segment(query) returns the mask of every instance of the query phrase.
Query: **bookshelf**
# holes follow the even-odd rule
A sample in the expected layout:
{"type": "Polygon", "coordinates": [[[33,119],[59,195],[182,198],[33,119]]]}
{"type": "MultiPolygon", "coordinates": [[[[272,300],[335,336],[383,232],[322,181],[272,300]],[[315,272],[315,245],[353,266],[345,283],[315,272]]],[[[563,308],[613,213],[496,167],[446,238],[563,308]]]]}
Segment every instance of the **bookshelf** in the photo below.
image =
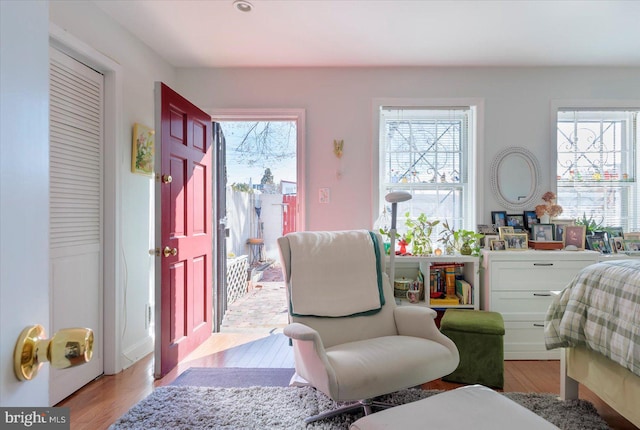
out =
{"type": "Polygon", "coordinates": [[[480,257],[457,255],[449,255],[445,256],[426,256],[422,257],[410,256],[396,256],[395,261],[395,279],[403,278],[416,280],[419,273],[422,273],[425,281],[425,297],[416,303],[412,303],[405,297],[396,297],[396,304],[403,305],[425,306],[437,309],[446,309],[450,308],[479,310],[480,300],[480,278],[479,274],[480,264],[480,257]],[[440,273],[440,277],[446,290],[447,283],[446,279],[447,273],[447,267],[454,267],[459,276],[471,286],[471,292],[469,296],[471,300],[471,304],[454,303],[450,304],[445,301],[437,303],[431,303],[429,295],[432,274],[440,273]]]}

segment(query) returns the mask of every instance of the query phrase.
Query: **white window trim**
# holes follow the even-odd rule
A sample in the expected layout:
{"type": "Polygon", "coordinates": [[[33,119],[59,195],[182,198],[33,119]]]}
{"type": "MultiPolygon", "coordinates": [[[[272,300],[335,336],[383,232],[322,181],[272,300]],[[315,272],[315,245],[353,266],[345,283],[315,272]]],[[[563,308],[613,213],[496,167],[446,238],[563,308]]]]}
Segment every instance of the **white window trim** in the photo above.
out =
{"type": "MultiPolygon", "coordinates": [[[[640,110],[640,99],[618,100],[560,100],[552,100],[550,104],[550,120],[549,125],[550,137],[549,166],[553,166],[549,171],[549,183],[553,192],[557,193],[557,122],[558,112],[564,110],[584,110],[582,109],[606,110],[627,109],[640,110]]],[[[637,153],[640,154],[640,149],[637,153]]]]}
{"type": "Polygon", "coordinates": [[[381,205],[380,186],[380,108],[384,106],[446,108],[453,106],[469,106],[475,109],[475,124],[471,125],[471,131],[475,136],[475,147],[469,147],[468,159],[469,165],[474,167],[474,171],[469,177],[469,193],[468,200],[473,218],[465,223],[467,229],[474,229],[484,210],[484,187],[478,182],[483,178],[484,162],[484,99],[480,98],[373,98],[372,104],[372,193],[370,213],[372,226],[378,217],[381,205]]]}

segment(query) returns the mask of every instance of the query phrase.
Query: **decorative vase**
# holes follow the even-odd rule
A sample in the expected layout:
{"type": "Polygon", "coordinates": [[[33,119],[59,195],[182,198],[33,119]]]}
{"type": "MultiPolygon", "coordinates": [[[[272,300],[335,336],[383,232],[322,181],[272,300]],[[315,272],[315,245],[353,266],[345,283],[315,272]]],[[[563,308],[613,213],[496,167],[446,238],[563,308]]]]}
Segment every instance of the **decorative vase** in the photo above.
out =
{"type": "Polygon", "coordinates": [[[472,251],[472,250],[469,244],[468,243],[464,243],[461,247],[460,250],[460,254],[465,255],[471,255],[472,251]]]}
{"type": "Polygon", "coordinates": [[[550,218],[549,214],[546,214],[546,213],[540,217],[540,223],[543,224],[549,224],[550,222],[550,218]]]}

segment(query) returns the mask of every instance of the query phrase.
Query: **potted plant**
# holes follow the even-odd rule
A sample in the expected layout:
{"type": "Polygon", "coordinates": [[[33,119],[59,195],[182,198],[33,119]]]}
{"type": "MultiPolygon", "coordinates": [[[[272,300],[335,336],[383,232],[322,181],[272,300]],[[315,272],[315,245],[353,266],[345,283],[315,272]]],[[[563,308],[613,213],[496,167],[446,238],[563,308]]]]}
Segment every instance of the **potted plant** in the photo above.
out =
{"type": "Polygon", "coordinates": [[[446,253],[451,254],[456,251],[463,255],[479,255],[480,251],[480,247],[479,240],[485,236],[483,234],[468,230],[460,229],[456,230],[450,227],[447,221],[442,223],[444,228],[438,241],[444,244],[446,253]]]}
{"type": "Polygon", "coordinates": [[[462,255],[479,255],[480,251],[480,247],[479,240],[484,237],[484,234],[474,232],[469,230],[460,229],[453,232],[454,242],[459,246],[457,248],[462,255]]]}
{"type": "Polygon", "coordinates": [[[544,203],[536,206],[535,208],[536,216],[540,219],[540,223],[544,224],[548,224],[551,218],[555,217],[563,213],[563,207],[556,203],[556,194],[548,190],[542,197],[544,203]]]}
{"type": "Polygon", "coordinates": [[[405,237],[408,243],[412,243],[412,253],[417,256],[430,255],[432,254],[432,246],[431,235],[435,226],[439,224],[440,220],[428,221],[426,216],[423,212],[414,220],[410,218],[410,212],[406,212],[405,217],[406,217],[405,224],[408,230],[405,237]]]}
{"type": "Polygon", "coordinates": [[[593,217],[586,218],[586,213],[583,212],[583,217],[575,220],[576,225],[585,225],[585,235],[592,235],[594,231],[601,229],[602,225],[602,221],[598,223],[593,217]]]}

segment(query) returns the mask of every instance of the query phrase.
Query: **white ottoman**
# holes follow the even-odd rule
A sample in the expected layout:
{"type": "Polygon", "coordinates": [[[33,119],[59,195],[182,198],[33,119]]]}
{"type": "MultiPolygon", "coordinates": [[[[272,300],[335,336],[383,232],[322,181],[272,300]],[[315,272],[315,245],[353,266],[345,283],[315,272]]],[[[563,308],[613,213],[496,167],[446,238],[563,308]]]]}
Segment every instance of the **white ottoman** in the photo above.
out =
{"type": "Polygon", "coordinates": [[[557,427],[520,405],[489,388],[479,385],[473,385],[459,388],[429,397],[425,399],[391,408],[363,417],[355,422],[350,426],[350,430],[371,430],[392,429],[413,430],[436,429],[440,430],[453,429],[496,430],[503,429],[536,430],[559,429],[557,427]]]}

